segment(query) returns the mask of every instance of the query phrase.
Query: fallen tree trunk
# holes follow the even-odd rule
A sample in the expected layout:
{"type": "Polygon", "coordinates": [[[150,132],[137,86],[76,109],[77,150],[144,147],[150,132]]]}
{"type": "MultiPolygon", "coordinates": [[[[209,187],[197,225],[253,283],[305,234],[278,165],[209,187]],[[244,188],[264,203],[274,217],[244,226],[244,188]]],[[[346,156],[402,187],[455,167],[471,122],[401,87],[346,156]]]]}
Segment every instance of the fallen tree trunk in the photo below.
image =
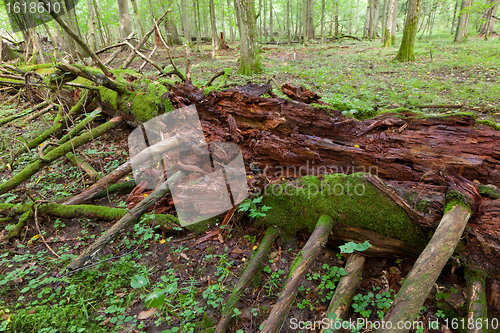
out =
{"type": "Polygon", "coordinates": [[[268,178],[293,177],[335,172],[352,173],[361,171],[375,173],[381,178],[404,181],[424,182],[438,184],[443,182],[437,174],[439,170],[447,168],[471,180],[500,185],[500,153],[497,148],[500,136],[497,125],[478,121],[471,114],[463,114],[431,117],[412,112],[386,113],[374,118],[361,121],[347,117],[327,106],[319,107],[280,98],[265,98],[238,91],[220,91],[204,96],[203,92],[191,84],[173,86],[171,98],[180,97],[196,106],[204,125],[206,136],[215,141],[232,141],[231,131],[228,125],[228,115],[236,120],[237,129],[242,133],[244,140],[239,144],[242,149],[244,158],[264,170],[268,178]]]}
{"type": "Polygon", "coordinates": [[[468,301],[468,308],[467,323],[468,333],[475,333],[488,332],[487,325],[488,316],[487,315],[487,310],[485,284],[485,273],[479,274],[466,268],[465,276],[467,281],[468,301]]]}
{"type": "Polygon", "coordinates": [[[116,117],[104,124],[80,136],[75,138],[53,150],[43,157],[38,159],[27,166],[18,173],[0,185],[0,194],[3,194],[13,189],[52,162],[62,156],[76,148],[100,136],[121,123],[121,117],[116,117]]]}

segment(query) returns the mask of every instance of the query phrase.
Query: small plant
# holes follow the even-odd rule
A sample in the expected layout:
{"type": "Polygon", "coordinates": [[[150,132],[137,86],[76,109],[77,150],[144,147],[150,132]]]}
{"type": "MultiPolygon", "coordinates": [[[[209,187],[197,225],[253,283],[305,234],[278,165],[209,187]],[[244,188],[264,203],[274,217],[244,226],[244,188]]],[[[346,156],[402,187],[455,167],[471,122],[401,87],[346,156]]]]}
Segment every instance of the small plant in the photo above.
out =
{"type": "Polygon", "coordinates": [[[364,251],[370,247],[371,246],[369,242],[365,241],[364,243],[360,243],[360,244],[352,242],[349,242],[343,245],[339,246],[341,253],[345,253],[348,254],[356,252],[360,252],[364,251]]]}
{"type": "Polygon", "coordinates": [[[248,198],[240,205],[239,210],[241,212],[249,212],[249,216],[250,218],[254,218],[265,217],[267,213],[264,213],[268,211],[272,208],[271,207],[264,205],[260,205],[263,199],[263,197],[262,196],[252,199],[248,198]]]}
{"type": "Polygon", "coordinates": [[[245,235],[244,238],[248,241],[250,245],[253,245],[256,241],[256,236],[249,235],[245,235]]]}

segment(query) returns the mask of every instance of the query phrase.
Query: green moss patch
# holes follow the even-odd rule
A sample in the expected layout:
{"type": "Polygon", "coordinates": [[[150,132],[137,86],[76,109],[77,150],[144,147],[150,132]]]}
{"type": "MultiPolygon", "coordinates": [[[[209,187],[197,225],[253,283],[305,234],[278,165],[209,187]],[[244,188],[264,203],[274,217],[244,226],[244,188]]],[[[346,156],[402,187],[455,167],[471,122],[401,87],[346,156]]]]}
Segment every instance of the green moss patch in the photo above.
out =
{"type": "Polygon", "coordinates": [[[429,240],[429,235],[422,228],[415,224],[405,211],[368,181],[365,173],[356,173],[351,175],[337,174],[325,175],[322,180],[315,176],[307,176],[293,182],[286,182],[270,186],[267,190],[263,201],[265,205],[272,207],[260,223],[267,225],[278,225],[287,232],[296,232],[300,230],[305,230],[312,232],[316,225],[320,216],[324,214],[331,216],[336,222],[372,230],[386,236],[396,238],[414,244],[420,244],[429,240]]]}

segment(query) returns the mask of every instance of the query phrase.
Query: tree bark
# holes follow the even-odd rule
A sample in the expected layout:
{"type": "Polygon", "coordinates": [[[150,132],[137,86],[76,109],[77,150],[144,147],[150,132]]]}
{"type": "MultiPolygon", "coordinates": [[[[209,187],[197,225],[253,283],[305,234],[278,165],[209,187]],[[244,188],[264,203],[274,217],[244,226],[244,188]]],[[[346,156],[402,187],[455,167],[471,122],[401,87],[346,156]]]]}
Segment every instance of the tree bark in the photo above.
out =
{"type": "MultiPolygon", "coordinates": [[[[128,0],[118,0],[119,13],[120,19],[120,34],[122,41],[132,33],[132,27],[131,29],[129,10],[128,4],[128,0]]],[[[131,42],[134,46],[136,43],[135,41],[131,41],[131,42]]]]}
{"type": "Polygon", "coordinates": [[[386,23],[385,27],[384,42],[383,47],[388,47],[393,45],[392,41],[393,31],[392,32],[393,26],[393,19],[395,7],[395,0],[389,0],[388,5],[388,9],[386,23]]]}
{"type": "Polygon", "coordinates": [[[238,73],[245,75],[250,75],[253,73],[258,73],[262,71],[262,66],[260,62],[259,51],[256,42],[257,42],[256,29],[256,21],[254,0],[235,0],[235,7],[237,18],[240,37],[240,53],[238,73]]]}
{"type": "Polygon", "coordinates": [[[474,323],[471,325],[467,325],[468,329],[467,333],[478,333],[487,332],[486,325],[486,320],[488,320],[487,309],[488,308],[486,300],[485,281],[486,272],[472,271],[466,267],[465,277],[466,277],[468,296],[468,308],[467,323],[474,323]]]}
{"type": "Polygon", "coordinates": [[[138,8],[136,0],[129,0],[131,1],[134,14],[135,17],[138,25],[139,25],[140,35],[139,37],[142,37],[144,34],[144,29],[142,21],[140,17],[138,8]]]}
{"type": "Polygon", "coordinates": [[[470,14],[465,12],[470,5],[471,7],[471,0],[462,0],[457,26],[455,37],[454,41],[460,43],[464,42],[467,38],[468,34],[468,23],[470,14]]]}
{"type": "Polygon", "coordinates": [[[218,49],[219,42],[217,34],[216,20],[215,15],[215,9],[214,0],[210,0],[210,16],[211,22],[212,42],[212,58],[215,58],[216,53],[218,49]]]}
{"type": "Polygon", "coordinates": [[[402,62],[415,61],[414,49],[414,45],[416,37],[421,6],[421,0],[409,0],[409,6],[404,28],[402,41],[400,47],[399,51],[395,59],[396,60],[402,62]]]}

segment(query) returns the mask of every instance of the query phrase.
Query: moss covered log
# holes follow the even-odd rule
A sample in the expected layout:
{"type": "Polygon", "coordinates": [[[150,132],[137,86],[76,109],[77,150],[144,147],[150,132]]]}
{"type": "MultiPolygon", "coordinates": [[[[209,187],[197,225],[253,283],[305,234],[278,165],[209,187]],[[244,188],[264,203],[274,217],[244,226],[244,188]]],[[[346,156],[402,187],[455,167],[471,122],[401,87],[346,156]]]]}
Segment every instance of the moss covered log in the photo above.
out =
{"type": "MultiPolygon", "coordinates": [[[[128,213],[128,209],[89,205],[74,205],[70,206],[53,203],[45,203],[38,206],[38,212],[60,218],[70,219],[75,218],[89,218],[107,221],[116,221],[122,218],[128,213]]],[[[11,217],[15,215],[21,215],[17,224],[12,227],[8,235],[10,237],[16,237],[20,236],[22,230],[33,214],[33,202],[26,204],[0,204],[0,213],[9,214],[11,217]]],[[[178,219],[174,215],[157,214],[153,215],[149,215],[143,219],[148,223],[153,221],[157,224],[172,230],[180,226],[178,219]]]]}
{"type": "Polygon", "coordinates": [[[374,231],[382,235],[398,239],[419,247],[430,239],[429,233],[415,223],[405,210],[386,194],[381,191],[368,180],[369,175],[364,173],[356,173],[351,175],[339,174],[323,175],[322,180],[315,176],[309,176],[303,177],[296,181],[288,181],[270,186],[265,192],[263,203],[268,206],[272,207],[261,222],[266,225],[277,225],[286,232],[293,233],[299,230],[306,230],[310,232],[315,228],[316,223],[320,216],[324,214],[334,216],[340,223],[374,231]]]}
{"type": "Polygon", "coordinates": [[[122,121],[121,117],[116,117],[102,125],[80,136],[75,138],[51,151],[42,158],[40,158],[30,164],[14,176],[0,185],[0,194],[3,194],[13,189],[52,162],[62,156],[73,150],[73,149],[91,141],[105,133],[111,129],[117,127],[122,121]]]}
{"type": "Polygon", "coordinates": [[[485,273],[480,271],[470,270],[467,267],[465,275],[467,283],[468,299],[468,306],[467,323],[473,323],[473,325],[468,325],[468,333],[475,333],[488,332],[486,319],[488,319],[487,312],[488,307],[486,299],[485,278],[485,273]]]}

